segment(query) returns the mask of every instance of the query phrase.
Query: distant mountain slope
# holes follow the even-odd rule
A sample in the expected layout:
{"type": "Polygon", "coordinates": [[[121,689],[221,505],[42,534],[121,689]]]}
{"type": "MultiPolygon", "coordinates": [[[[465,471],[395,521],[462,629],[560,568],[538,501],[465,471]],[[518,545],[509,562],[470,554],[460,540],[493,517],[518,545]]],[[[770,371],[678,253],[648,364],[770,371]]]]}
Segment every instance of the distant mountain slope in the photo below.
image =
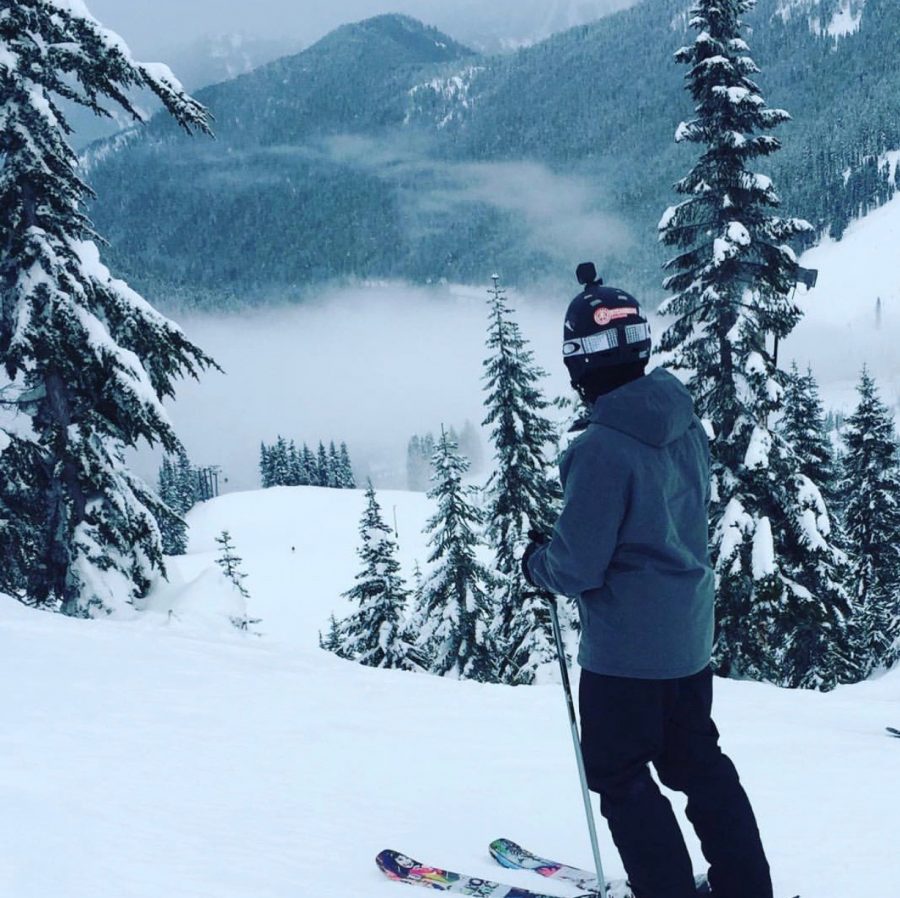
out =
{"type": "MultiPolygon", "coordinates": [[[[184,140],[162,119],[115,153],[91,153],[90,177],[101,198],[93,210],[99,228],[112,242],[113,262],[136,284],[170,301],[219,304],[291,296],[325,280],[355,278],[482,281],[496,268],[517,284],[564,275],[581,254],[595,255],[607,274],[658,297],[662,252],[656,245],[655,224],[672,198],[671,185],[690,163],[689,150],[673,143],[674,128],[691,110],[672,52],[691,37],[683,0],[647,0],[629,9],[506,56],[481,57],[439,32],[404,16],[383,16],[339,29],[308,50],[199,93],[216,115],[217,142],[184,140]]],[[[779,15],[781,0],[762,0],[752,18],[752,52],[763,69],[760,84],[770,105],[786,107],[795,117],[780,133],[786,145],[771,167],[786,208],[840,234],[848,221],[887,198],[891,188],[870,161],[900,144],[900,69],[895,64],[900,38],[900,6],[893,0],[867,0],[857,31],[839,39],[813,31],[804,17],[779,15]]]]}
{"type": "MultiPolygon", "coordinates": [[[[804,313],[803,319],[781,348],[780,355],[786,366],[794,359],[802,369],[810,365],[823,386],[823,395],[829,408],[850,413],[858,401],[855,390],[862,366],[866,364],[880,386],[882,399],[900,416],[900,325],[900,285],[894,248],[900,246],[900,198],[899,194],[888,203],[850,226],[840,243],[828,238],[802,255],[801,264],[819,270],[818,285],[814,291],[798,290],[798,302],[804,313]]],[[[900,153],[895,153],[890,161],[896,167],[900,153]]]]}

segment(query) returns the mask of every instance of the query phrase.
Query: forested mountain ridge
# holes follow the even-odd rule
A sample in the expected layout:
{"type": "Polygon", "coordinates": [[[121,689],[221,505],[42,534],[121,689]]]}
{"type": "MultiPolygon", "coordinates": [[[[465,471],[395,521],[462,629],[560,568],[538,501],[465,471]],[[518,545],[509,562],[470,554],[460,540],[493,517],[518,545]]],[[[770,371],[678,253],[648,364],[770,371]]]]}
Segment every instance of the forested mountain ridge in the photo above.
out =
{"type": "MultiPolygon", "coordinates": [[[[342,27],[309,49],[197,94],[216,116],[217,141],[186,143],[161,119],[114,151],[89,151],[89,177],[100,198],[92,210],[100,231],[110,238],[115,266],[162,302],[215,303],[289,297],[325,280],[367,278],[481,282],[496,268],[512,283],[567,276],[575,255],[592,251],[608,274],[658,298],[662,252],[656,245],[655,225],[688,161],[685,149],[673,143],[674,128],[692,109],[672,53],[689,39],[687,5],[681,0],[649,0],[510,55],[481,57],[436,30],[403,16],[385,16],[342,27]],[[574,236],[544,233],[557,228],[571,206],[574,236]]],[[[773,159],[772,170],[787,214],[806,216],[820,229],[841,233],[848,220],[889,197],[892,186],[878,158],[900,145],[900,72],[895,64],[900,41],[900,7],[892,0],[871,0],[859,8],[859,28],[839,38],[810,26],[809,16],[783,15],[783,0],[762,0],[749,19],[751,52],[763,70],[758,83],[770,105],[788,108],[795,120],[780,131],[786,148],[773,159]]]]}

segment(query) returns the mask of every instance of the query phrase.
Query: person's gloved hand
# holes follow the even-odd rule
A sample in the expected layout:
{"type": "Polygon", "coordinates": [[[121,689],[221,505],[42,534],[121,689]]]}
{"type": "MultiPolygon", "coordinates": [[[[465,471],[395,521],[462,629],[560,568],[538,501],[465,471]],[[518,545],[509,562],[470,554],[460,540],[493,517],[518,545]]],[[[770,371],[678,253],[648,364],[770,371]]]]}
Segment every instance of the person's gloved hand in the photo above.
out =
{"type": "Polygon", "coordinates": [[[528,566],[528,561],[532,554],[541,546],[548,542],[548,538],[542,533],[532,528],[528,533],[529,539],[529,543],[526,547],[521,560],[521,566],[524,579],[534,588],[539,588],[539,585],[532,580],[528,566]]]}

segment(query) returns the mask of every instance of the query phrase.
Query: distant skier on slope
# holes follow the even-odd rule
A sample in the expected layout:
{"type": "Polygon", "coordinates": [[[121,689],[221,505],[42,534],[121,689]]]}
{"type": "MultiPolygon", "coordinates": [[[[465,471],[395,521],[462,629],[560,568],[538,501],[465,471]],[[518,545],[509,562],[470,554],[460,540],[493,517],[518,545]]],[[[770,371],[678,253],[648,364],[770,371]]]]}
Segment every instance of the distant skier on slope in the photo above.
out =
{"type": "Polygon", "coordinates": [[[578,661],[582,669],[579,696],[583,751],[589,787],[601,795],[601,807],[637,898],[695,898],[691,860],[672,809],[652,778],[648,765],[652,763],[663,785],[688,795],[687,811],[710,867],[709,880],[715,898],[772,898],[772,884],[755,817],[732,762],[721,751],[711,713],[714,580],[708,554],[709,451],[707,437],[686,388],[665,369],[644,373],[651,351],[650,327],[636,300],[624,291],[602,286],[591,263],[579,267],[579,280],[586,288],[571,303],[565,320],[563,352],[573,387],[589,408],[591,416],[560,462],[565,504],[549,540],[535,532],[522,560],[524,574],[535,587],[577,598],[582,627],[578,661]]]}

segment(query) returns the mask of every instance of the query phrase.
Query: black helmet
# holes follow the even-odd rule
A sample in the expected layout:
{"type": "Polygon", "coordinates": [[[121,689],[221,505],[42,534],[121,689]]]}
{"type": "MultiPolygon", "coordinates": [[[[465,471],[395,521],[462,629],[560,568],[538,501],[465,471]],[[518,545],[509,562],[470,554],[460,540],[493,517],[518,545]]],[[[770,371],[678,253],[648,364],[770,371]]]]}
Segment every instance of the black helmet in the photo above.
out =
{"type": "Polygon", "coordinates": [[[585,263],[578,268],[579,279],[585,286],[585,290],[573,299],[567,311],[564,328],[563,356],[573,384],[577,386],[587,374],[603,369],[625,365],[646,364],[651,354],[650,326],[637,300],[629,294],[617,288],[603,286],[602,280],[596,279],[596,271],[592,263],[585,263]]]}

